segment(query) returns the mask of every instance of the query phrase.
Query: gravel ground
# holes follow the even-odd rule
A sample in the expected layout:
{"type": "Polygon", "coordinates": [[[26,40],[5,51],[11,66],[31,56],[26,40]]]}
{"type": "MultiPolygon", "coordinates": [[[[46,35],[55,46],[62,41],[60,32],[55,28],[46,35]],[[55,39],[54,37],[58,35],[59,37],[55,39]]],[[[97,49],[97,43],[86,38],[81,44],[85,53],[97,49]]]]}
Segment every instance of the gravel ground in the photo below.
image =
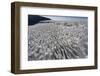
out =
{"type": "Polygon", "coordinates": [[[29,61],[36,60],[48,60],[65,59],[72,59],[87,58],[88,54],[88,28],[86,24],[82,24],[77,22],[73,22],[55,21],[47,20],[49,21],[44,21],[43,23],[41,22],[37,24],[29,26],[28,27],[28,59],[29,61]]]}

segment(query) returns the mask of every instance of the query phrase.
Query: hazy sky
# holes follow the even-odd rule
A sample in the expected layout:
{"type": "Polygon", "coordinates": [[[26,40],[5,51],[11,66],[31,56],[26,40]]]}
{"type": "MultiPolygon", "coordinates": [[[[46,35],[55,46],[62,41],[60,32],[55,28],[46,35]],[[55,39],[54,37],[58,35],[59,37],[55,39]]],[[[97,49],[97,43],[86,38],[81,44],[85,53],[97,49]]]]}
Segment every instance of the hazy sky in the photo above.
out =
{"type": "Polygon", "coordinates": [[[81,17],[69,16],[42,16],[48,18],[49,18],[53,20],[64,21],[87,21],[88,19],[88,17],[81,17]]]}
{"type": "Polygon", "coordinates": [[[84,17],[70,16],[60,16],[46,15],[29,15],[28,18],[28,25],[33,25],[40,22],[40,21],[49,20],[60,21],[73,22],[81,22],[83,25],[83,23],[87,24],[88,22],[88,17],[84,17]]]}

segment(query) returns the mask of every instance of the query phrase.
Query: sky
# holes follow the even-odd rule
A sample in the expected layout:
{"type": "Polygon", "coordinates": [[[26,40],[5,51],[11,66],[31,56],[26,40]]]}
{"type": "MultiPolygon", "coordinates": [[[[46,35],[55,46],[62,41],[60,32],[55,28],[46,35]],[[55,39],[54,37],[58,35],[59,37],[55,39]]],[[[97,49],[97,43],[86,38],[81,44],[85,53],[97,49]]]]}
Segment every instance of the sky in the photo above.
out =
{"type": "Polygon", "coordinates": [[[49,18],[53,20],[62,21],[87,21],[88,19],[88,17],[81,17],[69,16],[42,16],[48,18],[49,18]]]}
{"type": "Polygon", "coordinates": [[[29,15],[28,18],[28,25],[32,25],[36,24],[41,21],[48,20],[60,21],[73,22],[79,22],[87,24],[88,20],[88,17],[83,17],[69,16],[60,16],[46,15],[29,15]]]}

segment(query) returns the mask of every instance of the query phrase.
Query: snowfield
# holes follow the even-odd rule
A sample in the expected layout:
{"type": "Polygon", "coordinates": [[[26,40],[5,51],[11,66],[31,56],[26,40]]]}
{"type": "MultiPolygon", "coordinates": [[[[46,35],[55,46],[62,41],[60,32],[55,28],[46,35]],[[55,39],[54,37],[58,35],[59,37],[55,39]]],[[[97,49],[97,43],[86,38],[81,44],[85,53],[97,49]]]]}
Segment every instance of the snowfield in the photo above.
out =
{"type": "Polygon", "coordinates": [[[46,21],[42,21],[34,25],[28,26],[28,59],[29,61],[36,60],[48,60],[65,59],[72,59],[87,58],[88,54],[88,29],[87,24],[86,24],[79,22],[80,23],[76,22],[72,22],[58,21],[48,20],[44,20],[46,21]]]}

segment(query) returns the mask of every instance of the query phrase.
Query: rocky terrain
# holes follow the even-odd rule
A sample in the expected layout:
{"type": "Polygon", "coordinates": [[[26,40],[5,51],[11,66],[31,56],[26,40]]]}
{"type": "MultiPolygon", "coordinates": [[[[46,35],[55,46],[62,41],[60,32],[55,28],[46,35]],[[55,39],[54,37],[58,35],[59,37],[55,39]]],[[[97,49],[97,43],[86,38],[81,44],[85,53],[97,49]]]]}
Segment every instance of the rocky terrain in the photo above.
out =
{"type": "Polygon", "coordinates": [[[65,59],[72,59],[87,58],[88,54],[88,29],[87,24],[86,24],[79,22],[72,22],[58,21],[48,20],[44,20],[46,21],[42,21],[34,25],[28,26],[28,59],[29,61],[36,60],[48,60],[65,59]]]}

